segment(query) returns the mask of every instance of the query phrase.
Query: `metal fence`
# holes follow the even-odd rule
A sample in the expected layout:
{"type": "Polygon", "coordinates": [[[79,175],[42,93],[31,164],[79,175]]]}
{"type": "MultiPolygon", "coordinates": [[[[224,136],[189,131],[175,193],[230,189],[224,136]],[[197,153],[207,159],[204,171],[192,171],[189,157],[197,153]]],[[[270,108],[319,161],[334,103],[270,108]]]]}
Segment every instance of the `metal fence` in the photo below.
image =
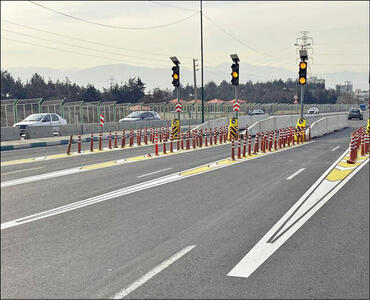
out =
{"type": "MultiPolygon", "coordinates": [[[[1,126],[6,127],[22,120],[32,113],[56,113],[66,119],[68,124],[81,123],[98,123],[99,119],[99,114],[103,114],[106,122],[116,122],[120,119],[125,117],[133,111],[140,110],[149,110],[156,111],[163,120],[169,120],[177,117],[175,110],[175,104],[163,102],[159,103],[116,103],[115,101],[103,102],[88,102],[82,101],[70,102],[66,102],[62,99],[56,100],[43,100],[41,97],[34,99],[19,99],[1,100],[1,126]]],[[[271,115],[299,113],[300,106],[297,104],[275,103],[268,104],[256,103],[241,103],[239,114],[244,115],[255,109],[261,109],[271,115]]],[[[221,117],[229,117],[233,115],[233,102],[215,103],[209,103],[205,102],[205,120],[221,117]]],[[[188,119],[201,120],[201,103],[184,103],[182,106],[181,119],[188,119]]],[[[318,107],[320,112],[331,112],[348,111],[352,104],[304,104],[304,111],[307,112],[310,107],[318,107]]]]}

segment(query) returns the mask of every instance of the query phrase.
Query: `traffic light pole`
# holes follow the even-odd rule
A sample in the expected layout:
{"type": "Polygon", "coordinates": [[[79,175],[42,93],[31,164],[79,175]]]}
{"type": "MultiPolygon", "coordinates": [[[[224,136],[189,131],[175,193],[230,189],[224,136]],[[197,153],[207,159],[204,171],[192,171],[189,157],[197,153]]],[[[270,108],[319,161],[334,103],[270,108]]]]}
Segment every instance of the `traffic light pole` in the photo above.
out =
{"type": "MultiPolygon", "coordinates": [[[[238,100],[238,89],[236,85],[235,88],[235,104],[238,100]]],[[[235,117],[238,118],[238,111],[235,112],[235,117]]]]}
{"type": "Polygon", "coordinates": [[[206,122],[205,121],[204,114],[204,96],[203,77],[203,26],[202,7],[202,0],[200,0],[200,14],[201,36],[201,92],[202,110],[202,123],[206,122]]]}
{"type": "Polygon", "coordinates": [[[300,117],[303,118],[303,113],[304,97],[304,85],[301,85],[301,108],[300,117]]]}
{"type": "MultiPolygon", "coordinates": [[[[179,87],[176,87],[177,99],[177,103],[179,103],[179,87]]],[[[180,122],[180,112],[178,112],[178,119],[180,122]]]]}

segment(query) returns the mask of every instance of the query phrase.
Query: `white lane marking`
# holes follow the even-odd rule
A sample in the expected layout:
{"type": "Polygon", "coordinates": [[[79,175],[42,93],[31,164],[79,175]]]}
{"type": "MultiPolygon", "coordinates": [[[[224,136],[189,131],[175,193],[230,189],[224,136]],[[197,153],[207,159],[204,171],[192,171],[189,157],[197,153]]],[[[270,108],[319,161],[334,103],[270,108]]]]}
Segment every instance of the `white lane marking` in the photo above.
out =
{"type": "Polygon", "coordinates": [[[330,151],[334,151],[338,149],[339,148],[341,147],[339,146],[337,146],[330,151]]]}
{"type": "Polygon", "coordinates": [[[290,180],[300,173],[306,169],[304,168],[303,168],[299,170],[288,177],[287,176],[286,180],[290,180]]]}
{"type": "Polygon", "coordinates": [[[359,171],[367,164],[369,160],[367,160],[343,180],[338,182],[331,182],[324,179],[335,166],[347,153],[347,150],[307,191],[291,208],[266,234],[242,259],[227,275],[237,277],[243,277],[247,278],[261,265],[282,245],[313,215],[328,201],[359,171]]]}
{"type": "Polygon", "coordinates": [[[34,168],[26,169],[14,171],[3,173],[1,173],[1,175],[5,175],[18,173],[23,172],[34,170],[43,168],[45,167],[38,167],[34,168]]]}
{"type": "MultiPolygon", "coordinates": [[[[287,148],[283,149],[278,152],[271,152],[261,156],[257,156],[246,160],[237,161],[231,164],[223,164],[205,171],[198,173],[187,175],[180,175],[182,173],[199,168],[199,166],[176,173],[168,175],[124,188],[93,197],[56,208],[31,215],[1,224],[1,230],[42,219],[59,214],[104,201],[105,201],[129,194],[161,185],[205,173],[245,162],[288,150],[303,146],[314,142],[312,141],[307,143],[298,145],[293,148],[287,148]]],[[[218,160],[223,162],[224,159],[218,160]]]]}
{"type": "Polygon", "coordinates": [[[1,188],[17,185],[36,181],[53,178],[72,174],[84,171],[79,168],[75,168],[57,171],[38,175],[31,176],[13,180],[7,181],[1,183],[1,188]]]}
{"type": "Polygon", "coordinates": [[[169,168],[167,168],[152,172],[148,173],[138,176],[136,177],[139,178],[140,178],[152,175],[158,173],[166,171],[172,169],[171,167],[169,168]]]}
{"type": "Polygon", "coordinates": [[[128,287],[123,289],[112,297],[112,299],[122,299],[128,295],[146,282],[163,270],[169,266],[196,247],[196,245],[192,245],[186,247],[173,255],[151,270],[144,275],[140,278],[128,286],[128,287]]]}

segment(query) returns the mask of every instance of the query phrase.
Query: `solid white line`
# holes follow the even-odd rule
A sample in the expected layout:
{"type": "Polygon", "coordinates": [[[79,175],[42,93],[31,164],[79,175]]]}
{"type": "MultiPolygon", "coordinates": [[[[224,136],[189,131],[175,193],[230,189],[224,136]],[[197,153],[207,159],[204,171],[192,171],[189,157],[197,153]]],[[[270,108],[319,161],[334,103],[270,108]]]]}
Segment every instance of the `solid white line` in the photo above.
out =
{"type": "Polygon", "coordinates": [[[347,176],[344,180],[336,182],[331,182],[324,179],[333,169],[338,162],[349,152],[347,150],[338,160],[325,171],[322,175],[286,213],[259,241],[226,276],[242,277],[247,278],[260,266],[278,249],[328,201],[358,172],[369,162],[369,158],[365,161],[355,170],[347,176]]]}
{"type": "Polygon", "coordinates": [[[149,173],[144,174],[139,176],[136,177],[139,178],[140,178],[151,175],[165,171],[172,169],[171,167],[169,168],[167,168],[156,171],[149,173]]]}
{"type": "Polygon", "coordinates": [[[290,180],[300,173],[306,169],[304,168],[303,168],[299,170],[293,174],[286,178],[286,180],[290,180]]]}
{"type": "Polygon", "coordinates": [[[44,168],[45,167],[38,167],[34,168],[26,169],[21,170],[13,171],[5,173],[1,173],[1,175],[15,174],[16,173],[24,172],[28,171],[33,170],[44,168]]]}
{"type": "Polygon", "coordinates": [[[337,146],[330,151],[334,151],[338,149],[339,148],[341,147],[339,146],[337,146]]]}
{"type": "Polygon", "coordinates": [[[131,284],[126,288],[122,289],[121,291],[114,295],[112,299],[121,299],[125,297],[142,285],[160,272],[172,264],[180,258],[196,247],[196,245],[192,245],[186,247],[167,259],[157,266],[148,272],[143,276],[131,284]]]}

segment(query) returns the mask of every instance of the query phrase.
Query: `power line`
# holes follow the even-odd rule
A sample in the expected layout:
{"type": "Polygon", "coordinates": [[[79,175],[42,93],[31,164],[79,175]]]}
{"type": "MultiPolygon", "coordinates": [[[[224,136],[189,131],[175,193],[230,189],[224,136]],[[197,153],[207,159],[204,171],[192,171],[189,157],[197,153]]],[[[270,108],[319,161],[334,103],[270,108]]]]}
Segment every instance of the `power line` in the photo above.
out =
{"type": "Polygon", "coordinates": [[[184,10],[196,12],[200,12],[198,11],[193,9],[185,8],[181,8],[173,5],[161,3],[157,1],[149,0],[149,1],[158,5],[165,6],[172,8],[174,8],[180,10],[184,10]]]}
{"type": "MultiPolygon", "coordinates": [[[[20,35],[49,42],[55,43],[67,46],[74,47],[87,50],[101,52],[103,51],[97,49],[84,47],[82,46],[70,44],[48,39],[43,38],[32,35],[22,33],[9,30],[5,29],[1,29],[4,31],[9,32],[20,35]]],[[[122,54],[114,52],[104,51],[105,53],[110,54],[121,56],[136,58],[140,59],[153,60],[152,58],[136,56],[132,55],[122,54]]],[[[157,61],[166,62],[168,61],[166,60],[167,61],[161,59],[156,59],[157,61]]]]}
{"type": "Polygon", "coordinates": [[[264,56],[268,56],[272,57],[276,59],[280,59],[279,58],[274,56],[260,51],[250,46],[239,39],[232,35],[216,23],[209,18],[208,16],[203,13],[204,17],[211,23],[217,27],[223,32],[231,38],[243,45],[250,49],[251,50],[264,56]]]}
{"type": "MultiPolygon", "coordinates": [[[[126,63],[127,65],[127,62],[120,60],[115,58],[102,56],[90,54],[83,53],[65,49],[61,49],[47,46],[36,44],[24,41],[17,40],[1,37],[1,39],[15,42],[24,44],[31,45],[37,47],[55,50],[63,52],[66,52],[80,55],[87,56],[104,59],[112,61],[116,61],[126,63]]],[[[160,67],[162,67],[162,64],[161,66],[148,64],[145,64],[145,66],[160,67]]]]}
{"type": "Polygon", "coordinates": [[[197,12],[180,20],[170,23],[156,26],[140,27],[129,27],[117,26],[106,24],[91,21],[87,20],[67,14],[51,8],[45,6],[30,0],[27,0],[31,3],[45,9],[53,12],[76,20],[94,25],[110,28],[128,30],[142,30],[155,29],[162,28],[177,24],[189,19],[197,14],[199,13],[197,12]]]}

